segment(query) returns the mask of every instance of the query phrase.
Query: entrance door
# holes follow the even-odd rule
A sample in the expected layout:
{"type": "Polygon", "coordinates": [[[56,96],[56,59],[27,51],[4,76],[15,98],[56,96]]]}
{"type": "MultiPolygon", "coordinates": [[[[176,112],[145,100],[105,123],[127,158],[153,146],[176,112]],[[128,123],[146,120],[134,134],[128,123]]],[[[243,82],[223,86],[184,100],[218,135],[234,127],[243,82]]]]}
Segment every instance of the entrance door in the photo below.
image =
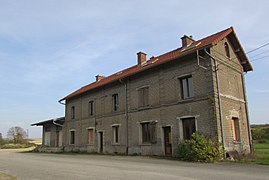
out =
{"type": "Polygon", "coordinates": [[[103,132],[99,132],[99,153],[103,153],[103,132]]]}
{"type": "Polygon", "coordinates": [[[171,127],[165,127],[163,128],[164,136],[164,143],[165,151],[165,155],[172,155],[172,150],[171,135],[171,127]]]}

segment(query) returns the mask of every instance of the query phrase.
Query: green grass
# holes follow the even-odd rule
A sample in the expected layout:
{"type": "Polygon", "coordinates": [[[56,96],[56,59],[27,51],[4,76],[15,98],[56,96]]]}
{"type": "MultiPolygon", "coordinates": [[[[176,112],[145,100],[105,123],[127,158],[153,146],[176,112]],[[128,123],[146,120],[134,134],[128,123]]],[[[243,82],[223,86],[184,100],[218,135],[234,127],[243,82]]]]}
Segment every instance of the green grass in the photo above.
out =
{"type": "Polygon", "coordinates": [[[266,143],[256,143],[254,144],[255,154],[255,158],[254,162],[258,164],[269,165],[269,143],[267,140],[266,143]]]}

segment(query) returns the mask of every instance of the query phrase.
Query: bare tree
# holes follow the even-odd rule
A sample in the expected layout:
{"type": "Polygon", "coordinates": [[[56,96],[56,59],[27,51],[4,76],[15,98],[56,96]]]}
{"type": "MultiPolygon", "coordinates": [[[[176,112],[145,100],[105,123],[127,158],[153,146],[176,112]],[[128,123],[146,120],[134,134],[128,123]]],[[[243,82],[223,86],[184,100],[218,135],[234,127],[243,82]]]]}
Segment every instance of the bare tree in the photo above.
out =
{"type": "Polygon", "coordinates": [[[15,127],[11,127],[8,131],[7,133],[7,137],[12,138],[14,141],[14,143],[23,143],[26,137],[26,133],[23,129],[23,128],[16,126],[15,127]]]}

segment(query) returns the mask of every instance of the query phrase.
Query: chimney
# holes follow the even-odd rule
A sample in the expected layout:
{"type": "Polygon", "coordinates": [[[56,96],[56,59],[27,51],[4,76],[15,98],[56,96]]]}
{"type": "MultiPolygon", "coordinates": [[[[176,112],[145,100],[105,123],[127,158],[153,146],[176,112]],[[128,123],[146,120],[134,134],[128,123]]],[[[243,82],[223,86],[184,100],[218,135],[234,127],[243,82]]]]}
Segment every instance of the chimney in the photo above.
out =
{"type": "Polygon", "coordinates": [[[185,36],[181,37],[182,43],[182,47],[187,47],[188,46],[193,42],[194,42],[196,41],[192,39],[192,36],[183,35],[185,36]]]}
{"type": "Polygon", "coordinates": [[[104,77],[105,79],[105,76],[97,75],[96,76],[96,82],[97,82],[103,79],[104,77]]]}
{"type": "Polygon", "coordinates": [[[143,52],[138,52],[137,55],[137,64],[140,65],[144,65],[146,62],[147,61],[146,56],[147,54],[143,52]]]}

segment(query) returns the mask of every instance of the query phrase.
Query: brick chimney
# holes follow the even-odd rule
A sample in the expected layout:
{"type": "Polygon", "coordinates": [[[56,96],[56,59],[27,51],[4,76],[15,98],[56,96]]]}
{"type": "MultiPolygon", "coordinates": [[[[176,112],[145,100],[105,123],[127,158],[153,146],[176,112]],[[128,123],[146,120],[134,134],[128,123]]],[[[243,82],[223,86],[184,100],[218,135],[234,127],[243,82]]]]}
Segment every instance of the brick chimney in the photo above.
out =
{"type": "Polygon", "coordinates": [[[96,82],[100,81],[101,80],[107,76],[96,75],[96,82]]]}
{"type": "Polygon", "coordinates": [[[137,64],[140,65],[144,65],[146,62],[147,61],[146,56],[147,54],[143,52],[138,52],[137,55],[137,64]]]}
{"type": "Polygon", "coordinates": [[[187,47],[188,46],[193,42],[194,42],[196,41],[192,39],[192,36],[183,35],[185,36],[181,37],[182,43],[182,47],[187,47]]]}

